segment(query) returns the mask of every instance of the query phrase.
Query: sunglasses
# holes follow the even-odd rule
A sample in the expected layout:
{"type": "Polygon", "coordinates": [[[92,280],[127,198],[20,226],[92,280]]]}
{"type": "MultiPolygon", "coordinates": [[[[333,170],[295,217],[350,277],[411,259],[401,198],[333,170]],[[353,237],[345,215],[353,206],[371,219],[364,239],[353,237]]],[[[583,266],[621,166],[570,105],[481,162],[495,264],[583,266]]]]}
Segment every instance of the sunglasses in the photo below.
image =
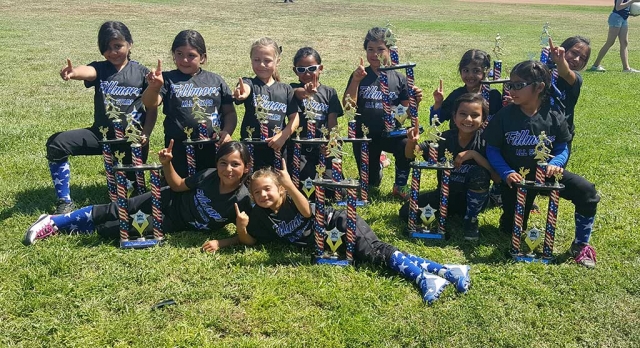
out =
{"type": "Polygon", "coordinates": [[[504,85],[505,89],[508,90],[520,90],[526,87],[527,86],[534,84],[536,82],[505,82],[504,85]]]}
{"type": "Polygon", "coordinates": [[[294,69],[298,74],[302,74],[307,72],[312,73],[319,69],[320,65],[310,65],[312,66],[302,67],[295,67],[294,69]]]}

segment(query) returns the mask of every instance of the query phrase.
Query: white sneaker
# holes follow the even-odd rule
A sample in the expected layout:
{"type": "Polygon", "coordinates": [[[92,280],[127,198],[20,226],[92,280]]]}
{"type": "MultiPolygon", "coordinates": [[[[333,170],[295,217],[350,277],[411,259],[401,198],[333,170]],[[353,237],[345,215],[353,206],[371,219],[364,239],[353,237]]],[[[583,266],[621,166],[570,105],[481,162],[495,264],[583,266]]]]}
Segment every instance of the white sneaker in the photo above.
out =
{"type": "Polygon", "coordinates": [[[634,68],[630,68],[628,69],[623,69],[623,72],[626,73],[636,73],[640,72],[640,70],[632,69],[634,68]]]}
{"type": "Polygon", "coordinates": [[[594,65],[587,70],[589,71],[604,72],[607,70],[602,66],[600,65],[596,66],[594,65]]]}
{"type": "Polygon", "coordinates": [[[48,236],[57,234],[58,230],[54,223],[51,219],[51,216],[46,214],[42,214],[28,229],[23,239],[23,244],[27,246],[34,244],[37,240],[47,238],[48,236]]]}

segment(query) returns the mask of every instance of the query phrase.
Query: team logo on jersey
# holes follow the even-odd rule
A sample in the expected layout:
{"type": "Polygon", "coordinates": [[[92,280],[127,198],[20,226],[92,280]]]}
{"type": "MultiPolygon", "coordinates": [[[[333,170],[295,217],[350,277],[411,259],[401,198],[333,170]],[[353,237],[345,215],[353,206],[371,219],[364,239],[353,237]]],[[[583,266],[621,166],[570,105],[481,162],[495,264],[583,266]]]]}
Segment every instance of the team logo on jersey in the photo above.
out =
{"type": "Polygon", "coordinates": [[[171,84],[170,88],[172,97],[183,98],[203,97],[208,96],[220,96],[220,87],[207,86],[205,87],[195,87],[193,83],[187,83],[185,84],[171,84]]]}
{"type": "Polygon", "coordinates": [[[127,86],[120,86],[118,81],[100,81],[100,89],[104,95],[119,96],[131,96],[138,97],[142,92],[142,88],[127,86]]]}
{"type": "Polygon", "coordinates": [[[210,206],[211,201],[204,193],[203,189],[197,189],[194,198],[194,202],[202,220],[208,223],[211,219],[217,222],[226,222],[228,218],[223,218],[217,211],[210,206]]]}
{"type": "MultiPolygon", "coordinates": [[[[505,137],[508,144],[514,146],[534,146],[538,144],[539,140],[537,135],[531,134],[529,130],[522,130],[518,131],[505,132],[505,137]]],[[[551,135],[547,137],[549,142],[552,143],[555,141],[555,136],[551,135]]]]}
{"type": "MultiPolygon", "coordinates": [[[[261,95],[261,106],[268,111],[286,113],[287,109],[287,105],[285,103],[273,101],[269,100],[269,96],[265,94],[261,95]]],[[[260,100],[260,98],[254,96],[255,100],[260,100]]]]}

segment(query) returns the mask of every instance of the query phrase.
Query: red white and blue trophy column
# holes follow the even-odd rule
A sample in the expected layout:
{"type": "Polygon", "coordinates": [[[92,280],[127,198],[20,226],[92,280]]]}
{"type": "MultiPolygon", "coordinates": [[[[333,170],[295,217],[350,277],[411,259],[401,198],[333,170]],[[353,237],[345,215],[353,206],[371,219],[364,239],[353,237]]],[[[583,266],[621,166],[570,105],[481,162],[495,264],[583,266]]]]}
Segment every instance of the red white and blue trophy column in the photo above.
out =
{"type": "Polygon", "coordinates": [[[126,143],[123,121],[122,119],[123,113],[117,105],[117,101],[108,94],[105,94],[105,111],[107,116],[112,122],[115,138],[113,139],[108,139],[109,127],[100,127],[99,130],[102,135],[102,140],[99,142],[102,148],[103,158],[107,182],[107,186],[109,193],[109,197],[112,202],[116,202],[117,196],[117,188],[115,174],[113,167],[115,164],[115,159],[113,155],[112,146],[126,143]]]}
{"type": "Polygon", "coordinates": [[[446,222],[448,210],[448,204],[449,182],[450,172],[453,167],[453,157],[449,151],[445,149],[445,158],[442,162],[438,160],[438,141],[442,139],[437,118],[433,118],[430,126],[424,130],[427,137],[426,141],[429,147],[427,161],[422,161],[423,151],[417,148],[414,152],[415,159],[410,165],[412,172],[408,222],[407,231],[410,237],[421,239],[441,240],[445,238],[446,222]],[[421,174],[421,170],[434,170],[443,172],[442,178],[441,193],[439,209],[438,227],[434,230],[432,227],[436,217],[436,210],[428,204],[424,207],[418,207],[418,197],[420,188],[421,174]]]}
{"type": "MultiPolygon", "coordinates": [[[[217,127],[218,132],[213,132],[211,137],[209,136],[208,125],[209,120],[212,124],[212,129],[216,129],[216,124],[212,123],[218,118],[207,112],[206,107],[202,106],[206,103],[201,102],[198,96],[194,96],[192,102],[192,109],[191,113],[193,118],[197,121],[197,139],[192,139],[191,135],[193,131],[193,129],[185,127],[184,130],[187,139],[183,141],[186,150],[188,171],[188,175],[191,176],[196,173],[196,167],[195,146],[202,150],[205,146],[215,149],[217,145],[219,131],[219,127],[217,127]]],[[[215,150],[212,150],[212,156],[215,156],[215,150]]],[[[217,114],[217,109],[214,109],[214,114],[217,114]]]]}
{"type": "Polygon", "coordinates": [[[514,228],[512,236],[511,253],[515,261],[549,263],[553,261],[553,247],[557,220],[559,197],[559,191],[564,189],[564,185],[560,184],[561,174],[556,175],[553,183],[546,182],[545,174],[548,160],[551,156],[551,141],[543,131],[538,137],[539,141],[535,148],[535,157],[538,161],[537,163],[534,181],[526,180],[526,176],[530,173],[530,169],[520,168],[520,174],[523,178],[521,182],[513,184],[517,187],[516,205],[514,219],[514,228]],[[543,233],[535,227],[532,228],[525,234],[523,228],[526,205],[526,198],[528,191],[538,192],[543,191],[549,191],[549,204],[547,215],[545,232],[543,233]],[[524,233],[525,235],[525,242],[529,248],[529,252],[524,254],[521,250],[521,240],[524,233]],[[535,250],[543,243],[543,252],[541,256],[535,250]]]}

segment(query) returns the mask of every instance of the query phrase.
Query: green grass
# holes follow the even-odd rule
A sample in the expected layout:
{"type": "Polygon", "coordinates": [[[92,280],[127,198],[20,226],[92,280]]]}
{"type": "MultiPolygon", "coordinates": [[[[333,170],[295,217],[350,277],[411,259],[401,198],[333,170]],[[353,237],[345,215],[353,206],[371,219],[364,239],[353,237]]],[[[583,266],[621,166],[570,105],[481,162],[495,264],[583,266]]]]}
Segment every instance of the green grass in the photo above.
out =
{"type": "MultiPolygon", "coordinates": [[[[462,242],[460,221],[451,221],[452,239],[439,245],[408,239],[396,212],[401,202],[389,198],[392,173],[388,169],[379,194],[373,196],[374,204],[359,211],[383,240],[409,252],[447,263],[469,263],[472,267],[473,289],[462,297],[449,288],[432,308],[424,305],[415,286],[382,267],[367,265],[347,269],[312,266],[308,250],[285,246],[238,247],[210,255],[198,252],[204,240],[229,236],[232,230],[209,234],[186,232],[169,235],[165,247],[127,252],[96,236],[57,236],[28,248],[19,243],[26,227],[41,213],[52,211],[55,198],[44,157],[46,140],[53,132],[87,126],[92,121],[92,92],[77,82],[63,82],[57,75],[68,56],[76,65],[102,59],[96,46],[97,27],[105,20],[119,19],[129,26],[135,41],[133,58],[150,67],[160,58],[170,63],[169,48],[176,33],[188,27],[202,32],[209,48],[206,69],[217,72],[233,85],[239,76],[252,76],[248,54],[250,43],[261,36],[274,37],[284,48],[281,70],[284,81],[292,82],[291,59],[298,48],[310,44],[321,52],[325,66],[322,82],[342,91],[362,52],[362,38],[370,27],[391,22],[397,27],[401,60],[416,61],[416,84],[424,88],[426,99],[419,111],[425,121],[432,91],[443,77],[447,93],[461,84],[455,68],[461,55],[468,48],[491,50],[496,32],[503,37],[506,69],[538,50],[540,28],[547,20],[557,40],[579,33],[592,38],[593,59],[606,38],[608,8],[598,7],[477,4],[435,1],[376,1],[300,0],[293,4],[257,0],[184,2],[152,1],[0,2],[0,177],[3,198],[0,209],[0,346],[117,346],[446,346],[627,347],[640,345],[640,280],[640,247],[636,235],[640,216],[638,175],[640,166],[639,76],[622,74],[616,45],[603,61],[609,73],[583,73],[585,81],[576,112],[577,135],[569,169],[594,182],[602,197],[592,241],[598,252],[598,268],[592,271],[576,266],[566,254],[573,236],[572,205],[562,200],[555,251],[558,261],[556,265],[513,264],[507,256],[509,237],[498,234],[498,209],[481,214],[481,242],[475,245],[462,242]],[[172,297],[178,305],[151,312],[151,305],[172,297]]],[[[101,157],[72,158],[72,195],[79,205],[107,203],[101,157]]],[[[640,66],[637,22],[630,19],[630,65],[640,66]]],[[[151,140],[153,150],[161,149],[161,121],[151,140]]],[[[436,180],[425,174],[423,189],[433,188],[436,180]]],[[[346,170],[353,175],[356,167],[349,155],[346,170]]],[[[543,216],[532,216],[532,223],[542,224],[543,216]]]]}

